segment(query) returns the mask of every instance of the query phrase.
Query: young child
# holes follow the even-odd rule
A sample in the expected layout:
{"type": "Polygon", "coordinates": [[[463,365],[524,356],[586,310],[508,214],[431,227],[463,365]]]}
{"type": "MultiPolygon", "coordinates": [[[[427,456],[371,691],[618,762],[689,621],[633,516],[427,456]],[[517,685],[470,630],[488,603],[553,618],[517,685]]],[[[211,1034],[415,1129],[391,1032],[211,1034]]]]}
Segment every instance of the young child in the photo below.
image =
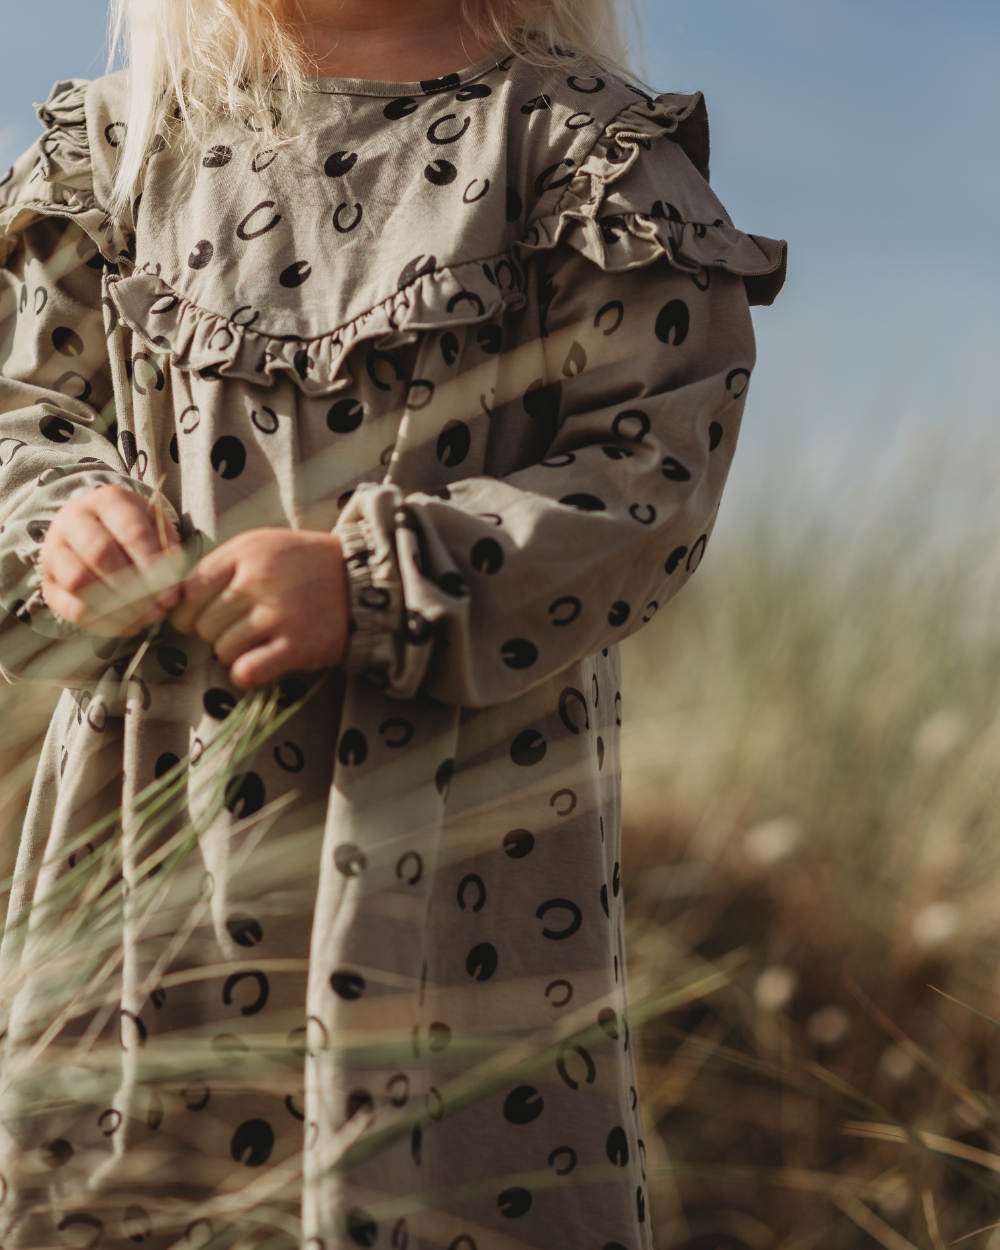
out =
{"type": "Polygon", "coordinates": [[[652,1244],[626,993],[620,869],[620,642],[660,610],[702,561],[735,446],[755,350],[748,303],[770,303],[783,282],[785,245],[739,233],[708,186],[708,120],[701,96],[651,96],[624,77],[609,4],[596,0],[313,0],[284,9],[261,0],[119,0],[132,48],[131,71],[58,84],[39,114],[46,133],[0,182],[0,599],[8,613],[0,632],[6,674],[65,686],[45,744],[20,849],[2,955],[5,1033],[0,1100],[0,1233],[4,1246],[363,1246],[465,1250],[639,1250],[652,1244]]]}

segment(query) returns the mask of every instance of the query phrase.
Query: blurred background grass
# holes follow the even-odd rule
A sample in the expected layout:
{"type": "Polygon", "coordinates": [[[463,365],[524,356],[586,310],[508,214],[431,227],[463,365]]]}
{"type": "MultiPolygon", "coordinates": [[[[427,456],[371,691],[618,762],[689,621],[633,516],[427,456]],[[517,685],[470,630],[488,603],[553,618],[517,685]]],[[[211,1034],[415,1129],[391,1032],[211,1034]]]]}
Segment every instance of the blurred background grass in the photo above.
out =
{"type": "MultiPolygon", "coordinates": [[[[997,1119],[1000,1027],[975,1012],[1000,1019],[1000,702],[1000,566],[994,544],[1000,447],[980,441],[959,461],[931,437],[884,478],[862,481],[834,508],[816,505],[791,479],[767,482],[729,511],[695,581],[625,648],[625,863],[631,974],[664,978],[736,949],[745,957],[733,984],[692,1009],[651,1022],[641,1030],[646,1139],[656,1236],[661,1250],[804,1250],[808,1247],[941,1247],[1000,1219],[1000,1126],[997,1119]]],[[[987,1231],[964,1244],[998,1250],[1000,1235],[987,1231]]]]}

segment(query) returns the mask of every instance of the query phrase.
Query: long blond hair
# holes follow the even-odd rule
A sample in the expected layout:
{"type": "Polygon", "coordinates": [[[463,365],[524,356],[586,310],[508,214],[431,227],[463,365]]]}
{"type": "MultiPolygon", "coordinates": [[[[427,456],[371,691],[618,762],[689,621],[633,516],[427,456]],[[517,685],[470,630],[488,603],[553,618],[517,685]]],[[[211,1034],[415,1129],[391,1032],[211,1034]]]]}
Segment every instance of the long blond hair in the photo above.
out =
{"type": "MultiPolygon", "coordinates": [[[[293,100],[299,98],[310,75],[303,47],[275,0],[111,0],[111,58],[129,66],[129,103],[126,138],[121,152],[109,210],[116,214],[128,203],[167,103],[178,106],[195,138],[225,118],[243,122],[253,115],[266,130],[270,115],[269,92],[277,76],[293,100]]],[[[463,14],[473,33],[484,43],[537,63],[553,59],[559,48],[581,50],[612,68],[625,69],[628,59],[624,41],[624,18],[635,15],[635,0],[460,0],[463,14]]]]}

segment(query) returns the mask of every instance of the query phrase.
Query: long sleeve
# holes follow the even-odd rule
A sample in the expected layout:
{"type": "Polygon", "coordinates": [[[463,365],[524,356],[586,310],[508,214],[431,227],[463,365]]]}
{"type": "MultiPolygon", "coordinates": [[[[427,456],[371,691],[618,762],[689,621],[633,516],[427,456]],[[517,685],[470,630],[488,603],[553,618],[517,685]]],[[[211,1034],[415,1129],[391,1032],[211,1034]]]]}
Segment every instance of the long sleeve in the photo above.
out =
{"type": "Polygon", "coordinates": [[[542,453],[535,462],[496,478],[476,477],[449,483],[444,498],[387,484],[358,490],[339,523],[354,584],[354,638],[348,665],[405,698],[421,687],[437,700],[482,707],[511,698],[577,659],[617,642],[640,627],[680,589],[703,557],[732,458],[754,357],[754,338],[743,280],[718,268],[691,277],[661,260],[633,271],[607,273],[574,248],[559,246],[539,278],[545,337],[501,356],[489,437],[503,447],[503,421],[526,413],[542,453]]]}
{"type": "Polygon", "coordinates": [[[73,135],[82,120],[82,91],[66,84],[41,114],[54,128],[6,174],[0,192],[0,603],[6,614],[0,624],[0,670],[10,679],[21,676],[76,684],[108,665],[108,639],[91,639],[59,619],[43,604],[38,558],[48,525],[58,508],[74,496],[104,484],[125,484],[148,498],[151,487],[129,475],[136,463],[135,438],[118,427],[109,348],[118,321],[102,287],[108,261],[87,229],[104,217],[93,205],[85,140],[73,135]]]}

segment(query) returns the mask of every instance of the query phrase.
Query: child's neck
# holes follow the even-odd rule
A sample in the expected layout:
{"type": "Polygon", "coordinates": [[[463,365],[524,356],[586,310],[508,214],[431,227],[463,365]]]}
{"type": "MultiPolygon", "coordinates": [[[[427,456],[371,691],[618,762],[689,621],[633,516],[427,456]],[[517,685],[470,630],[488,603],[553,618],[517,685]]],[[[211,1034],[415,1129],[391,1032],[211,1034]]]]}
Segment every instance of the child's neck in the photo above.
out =
{"type": "Polygon", "coordinates": [[[459,0],[292,0],[288,7],[295,14],[292,19],[303,40],[312,71],[317,77],[356,78],[403,82],[418,81],[440,77],[482,59],[492,48],[478,41],[462,19],[459,0]]]}

